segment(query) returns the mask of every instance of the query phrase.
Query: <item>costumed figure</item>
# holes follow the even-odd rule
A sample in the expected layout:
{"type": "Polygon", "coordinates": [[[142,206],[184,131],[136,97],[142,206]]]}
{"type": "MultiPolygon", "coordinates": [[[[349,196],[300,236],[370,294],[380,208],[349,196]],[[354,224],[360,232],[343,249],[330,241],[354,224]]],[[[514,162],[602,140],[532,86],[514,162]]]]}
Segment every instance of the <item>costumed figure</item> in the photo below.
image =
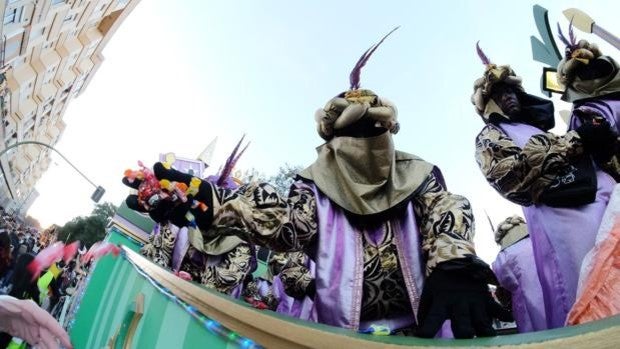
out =
{"type": "MultiPolygon", "coordinates": [[[[128,171],[122,181],[138,191],[138,195],[130,195],[126,201],[130,208],[147,213],[157,224],[147,243],[141,248],[141,253],[156,263],[177,273],[183,272],[188,273],[192,280],[208,287],[237,298],[241,296],[244,284],[257,266],[252,246],[233,234],[210,235],[206,234],[212,213],[197,194],[200,178],[186,183],[175,180],[169,181],[156,179],[151,171],[143,167],[140,172],[128,171]],[[180,193],[175,194],[175,189],[180,189],[180,193]]],[[[239,151],[243,137],[225,164],[219,175],[210,177],[208,181],[226,191],[233,191],[238,185],[229,177],[234,166],[247,147],[239,151]]],[[[172,158],[162,165],[171,169],[172,158]]]]}
{"type": "Polygon", "coordinates": [[[483,77],[475,81],[472,102],[486,125],[476,138],[476,160],[483,174],[491,186],[507,199],[522,206],[532,242],[536,265],[543,292],[548,328],[562,327],[565,323],[567,314],[575,301],[579,270],[585,254],[593,247],[596,234],[612,190],[616,182],[610,175],[600,170],[593,162],[592,157],[613,146],[615,139],[608,123],[602,122],[585,124],[560,136],[548,132],[554,125],[553,105],[551,101],[527,94],[521,84],[521,80],[508,65],[498,66],[492,63],[477,45],[478,54],[486,68],[483,77]]]}
{"type": "MultiPolygon", "coordinates": [[[[392,135],[399,130],[396,107],[386,99],[367,89],[360,89],[360,71],[383,39],[361,56],[350,75],[350,89],[333,98],[316,115],[319,135],[327,142],[318,148],[318,159],[299,175],[299,180],[292,185],[288,197],[282,197],[270,184],[253,182],[232,191],[174,170],[160,163],[153,165],[156,178],[183,183],[199,182],[194,199],[204,202],[208,208],[201,230],[208,236],[227,236],[235,234],[275,251],[304,251],[316,264],[314,304],[318,322],[364,332],[369,328],[387,328],[386,332],[417,326],[417,336],[433,337],[446,319],[450,319],[455,338],[495,335],[490,319],[502,313],[502,307],[493,301],[487,286],[488,280],[494,278],[489,266],[476,257],[473,243],[474,227],[471,205],[467,199],[447,191],[439,168],[414,155],[395,150],[392,135]]],[[[510,314],[503,313],[504,318],[510,318],[510,314]]]]}
{"type": "MultiPolygon", "coordinates": [[[[569,130],[573,130],[585,124],[605,122],[609,123],[616,136],[620,133],[620,66],[612,57],[602,55],[597,45],[584,40],[576,40],[571,22],[569,29],[569,39],[564,36],[558,23],[559,38],[566,45],[565,56],[557,66],[557,78],[560,85],[566,89],[561,99],[574,104],[569,123],[569,130]]],[[[593,154],[594,159],[601,168],[605,170],[618,181],[616,174],[620,172],[620,145],[617,140],[613,146],[607,146],[612,140],[602,139],[597,141],[601,143],[599,152],[593,154]]]]}
{"type": "MultiPolygon", "coordinates": [[[[560,39],[566,46],[564,59],[558,65],[558,81],[565,89],[563,100],[574,103],[569,126],[570,131],[586,124],[605,122],[610,124],[616,135],[620,132],[620,67],[614,59],[601,53],[596,44],[590,43],[585,40],[577,40],[573,32],[572,22],[566,39],[558,25],[560,39]]],[[[595,245],[585,258],[581,268],[576,302],[569,314],[568,323],[572,325],[600,319],[620,313],[620,229],[620,188],[616,185],[598,232],[595,245]]],[[[598,165],[616,178],[619,167],[619,148],[617,140],[615,146],[602,145],[600,153],[595,158],[598,165]]]]}
{"type": "Polygon", "coordinates": [[[534,256],[531,239],[528,234],[525,222],[522,217],[512,216],[501,222],[495,231],[495,242],[501,246],[501,250],[492,265],[492,269],[497,277],[500,286],[510,292],[511,305],[518,331],[522,333],[548,329],[545,314],[545,310],[541,287],[534,261],[534,256]]]}

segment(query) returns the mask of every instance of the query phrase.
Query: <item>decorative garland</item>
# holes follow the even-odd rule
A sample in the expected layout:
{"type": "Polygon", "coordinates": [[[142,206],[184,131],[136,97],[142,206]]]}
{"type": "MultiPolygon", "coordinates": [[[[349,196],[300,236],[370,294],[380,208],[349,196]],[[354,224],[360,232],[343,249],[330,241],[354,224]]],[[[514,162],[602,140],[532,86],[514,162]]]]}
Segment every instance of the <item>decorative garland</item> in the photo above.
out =
{"type": "Polygon", "coordinates": [[[69,333],[75,322],[75,316],[79,310],[81,302],[92,275],[91,271],[94,270],[95,264],[93,264],[90,269],[86,277],[80,281],[80,285],[76,289],[75,293],[71,297],[69,301],[73,302],[71,303],[70,309],[67,313],[65,320],[67,323],[66,329],[69,333]]]}

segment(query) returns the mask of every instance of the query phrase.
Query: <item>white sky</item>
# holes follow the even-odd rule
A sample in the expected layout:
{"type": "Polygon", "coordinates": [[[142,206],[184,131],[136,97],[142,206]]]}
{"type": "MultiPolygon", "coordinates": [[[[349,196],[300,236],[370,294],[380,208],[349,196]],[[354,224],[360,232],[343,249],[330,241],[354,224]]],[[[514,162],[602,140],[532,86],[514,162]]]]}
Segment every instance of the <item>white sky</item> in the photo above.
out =
{"type": "MultiPolygon", "coordinates": [[[[470,198],[477,219],[476,242],[478,254],[490,263],[498,252],[483,210],[487,211],[496,224],[510,214],[521,214],[521,209],[500,198],[485,181],[474,160],[474,140],[483,125],[470,102],[473,82],[484,70],[474,50],[477,39],[492,62],[512,65],[530,94],[539,94],[540,63],[533,61],[529,36],[539,36],[534,23],[531,5],[538,3],[549,10],[550,23],[568,24],[560,12],[573,6],[582,9],[610,32],[620,35],[618,20],[620,2],[614,1],[361,1],[224,1],[185,1],[181,4],[158,0],[143,0],[121,26],[104,51],[105,60],[83,95],[71,102],[65,116],[67,129],[56,147],[94,181],[108,190],[102,200],[120,204],[129,191],[120,181],[125,168],[137,168],[137,159],[152,164],[160,152],[173,152],[182,157],[196,157],[215,135],[219,138],[214,161],[216,169],[244,132],[252,144],[237,166],[273,174],[281,164],[308,165],[316,158],[314,148],[322,143],[315,131],[314,111],[332,97],[347,88],[349,71],[363,51],[396,25],[402,25],[377,51],[362,73],[362,85],[397,103],[402,131],[394,137],[398,149],[415,154],[441,167],[450,190],[470,198]]],[[[94,189],[57,156],[37,185],[40,196],[28,212],[45,226],[54,223],[61,225],[78,215],[88,215],[94,206],[89,197],[94,189]]],[[[618,58],[618,52],[598,38],[576,31],[578,38],[587,38],[599,43],[603,51],[618,58]]],[[[566,126],[558,122],[559,133],[566,126]]]]}

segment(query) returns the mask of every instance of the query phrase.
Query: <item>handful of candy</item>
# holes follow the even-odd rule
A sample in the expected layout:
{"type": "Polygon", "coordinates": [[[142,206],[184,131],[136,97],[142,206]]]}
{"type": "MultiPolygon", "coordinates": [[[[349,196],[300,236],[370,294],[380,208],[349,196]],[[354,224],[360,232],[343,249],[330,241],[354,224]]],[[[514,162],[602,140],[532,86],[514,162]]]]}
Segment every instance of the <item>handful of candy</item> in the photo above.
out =
{"type": "Polygon", "coordinates": [[[158,180],[153,171],[145,166],[141,161],[138,160],[139,170],[133,170],[129,169],[125,171],[124,175],[126,179],[126,184],[138,190],[138,202],[145,210],[149,211],[158,206],[162,201],[179,202],[185,203],[188,199],[186,193],[189,187],[184,183],[172,182],[166,179],[158,180]]]}

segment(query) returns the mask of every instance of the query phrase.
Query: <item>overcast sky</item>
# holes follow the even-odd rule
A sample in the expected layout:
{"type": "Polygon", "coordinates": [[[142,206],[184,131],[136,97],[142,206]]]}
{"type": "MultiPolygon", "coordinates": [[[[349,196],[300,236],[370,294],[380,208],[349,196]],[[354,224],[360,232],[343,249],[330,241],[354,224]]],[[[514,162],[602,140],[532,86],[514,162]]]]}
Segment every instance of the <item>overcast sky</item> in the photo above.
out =
{"type": "MultiPolygon", "coordinates": [[[[529,36],[538,36],[531,9],[536,2],[548,9],[552,25],[559,21],[564,28],[569,24],[560,11],[575,6],[585,11],[606,29],[620,36],[618,1],[337,1],[182,1],[143,0],[122,24],[104,51],[105,61],[82,96],[72,101],[65,114],[66,130],[56,147],[88,176],[107,190],[103,200],[119,204],[129,192],[120,181],[125,168],[136,168],[138,159],[152,164],[161,152],[173,152],[182,157],[196,157],[216,135],[219,139],[214,160],[216,169],[243,133],[253,143],[237,166],[271,174],[283,163],[307,166],[315,159],[315,147],[321,144],[312,116],[330,98],[348,87],[348,74],[361,53],[396,25],[402,26],[378,50],[362,72],[362,85],[397,103],[402,130],[394,137],[398,149],[417,155],[441,167],[450,190],[470,198],[476,216],[477,252],[490,263],[498,251],[483,210],[488,212],[495,224],[509,215],[522,213],[520,207],[509,204],[493,191],[482,176],[474,159],[474,140],[483,125],[470,102],[473,82],[485,69],[474,51],[477,39],[493,63],[510,64],[523,79],[527,92],[539,94],[539,79],[543,64],[533,61],[529,36]]],[[[94,206],[89,197],[94,189],[57,156],[37,185],[40,196],[28,212],[46,226],[53,223],[61,225],[77,215],[88,215],[94,206]]],[[[618,58],[618,52],[594,36],[577,31],[577,36],[598,42],[604,52],[618,58]]],[[[566,126],[559,121],[555,131],[562,133],[566,126]]],[[[566,108],[558,103],[555,110],[566,108]]]]}

